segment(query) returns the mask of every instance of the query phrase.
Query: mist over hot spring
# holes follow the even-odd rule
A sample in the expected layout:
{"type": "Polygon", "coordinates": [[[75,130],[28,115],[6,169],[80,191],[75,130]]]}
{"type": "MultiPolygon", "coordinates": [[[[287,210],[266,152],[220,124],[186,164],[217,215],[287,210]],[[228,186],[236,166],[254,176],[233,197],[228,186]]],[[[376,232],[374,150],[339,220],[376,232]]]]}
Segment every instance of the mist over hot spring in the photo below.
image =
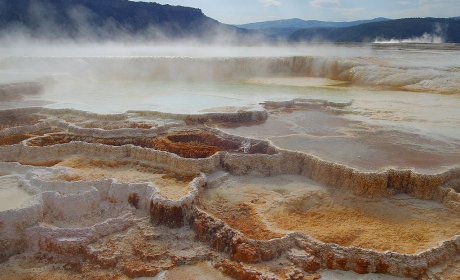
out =
{"type": "MultiPolygon", "coordinates": [[[[457,279],[460,274],[460,217],[460,68],[458,18],[408,18],[396,20],[381,17],[363,21],[276,20],[237,26],[222,24],[195,8],[119,0],[0,0],[0,272],[0,279],[310,279],[457,279]]],[[[360,12],[360,8],[349,10],[348,0],[336,1],[311,1],[309,7],[329,13],[360,12]]],[[[264,9],[282,9],[290,1],[259,1],[264,9]]],[[[418,3],[435,9],[442,2],[418,3]]]]}

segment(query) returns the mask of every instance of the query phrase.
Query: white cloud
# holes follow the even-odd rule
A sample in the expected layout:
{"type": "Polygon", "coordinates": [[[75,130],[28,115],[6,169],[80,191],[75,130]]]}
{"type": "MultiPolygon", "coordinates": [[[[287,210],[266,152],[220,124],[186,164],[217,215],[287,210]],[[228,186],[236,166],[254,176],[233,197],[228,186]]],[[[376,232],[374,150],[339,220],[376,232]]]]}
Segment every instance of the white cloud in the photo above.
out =
{"type": "Polygon", "coordinates": [[[459,1],[457,0],[419,0],[419,4],[429,4],[443,2],[448,2],[459,1]]]}
{"type": "Polygon", "coordinates": [[[341,5],[340,0],[314,0],[310,2],[310,5],[316,8],[337,8],[341,5]]]}
{"type": "Polygon", "coordinates": [[[312,7],[319,8],[329,9],[347,16],[350,16],[355,14],[358,12],[365,10],[366,9],[358,7],[354,8],[346,8],[342,7],[340,0],[314,0],[309,2],[312,7]]]}
{"type": "Polygon", "coordinates": [[[407,8],[402,9],[394,10],[389,13],[376,13],[375,16],[382,16],[392,18],[398,18],[421,17],[456,17],[459,15],[460,7],[460,1],[456,0],[456,1],[436,1],[427,2],[422,5],[416,5],[402,6],[407,8]]]}
{"type": "Polygon", "coordinates": [[[398,1],[395,3],[402,5],[409,5],[413,4],[413,2],[407,1],[398,1]]]}
{"type": "Polygon", "coordinates": [[[281,2],[274,0],[259,0],[260,3],[267,7],[272,6],[280,6],[281,4],[281,2]]]}
{"type": "Polygon", "coordinates": [[[332,8],[332,10],[339,12],[344,15],[349,16],[355,15],[358,12],[365,10],[365,8],[332,8]]]}

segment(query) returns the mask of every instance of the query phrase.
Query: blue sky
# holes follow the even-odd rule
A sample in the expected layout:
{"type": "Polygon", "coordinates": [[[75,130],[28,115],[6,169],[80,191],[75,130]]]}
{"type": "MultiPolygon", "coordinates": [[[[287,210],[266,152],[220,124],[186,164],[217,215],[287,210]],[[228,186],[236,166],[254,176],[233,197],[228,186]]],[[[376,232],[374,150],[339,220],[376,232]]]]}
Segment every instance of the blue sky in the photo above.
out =
{"type": "Polygon", "coordinates": [[[447,17],[460,16],[460,0],[141,0],[163,4],[177,5],[201,8],[206,15],[224,23],[233,24],[238,24],[262,21],[292,18],[311,19],[329,21],[348,21],[364,19],[370,19],[378,17],[398,18],[411,17],[447,17]]]}

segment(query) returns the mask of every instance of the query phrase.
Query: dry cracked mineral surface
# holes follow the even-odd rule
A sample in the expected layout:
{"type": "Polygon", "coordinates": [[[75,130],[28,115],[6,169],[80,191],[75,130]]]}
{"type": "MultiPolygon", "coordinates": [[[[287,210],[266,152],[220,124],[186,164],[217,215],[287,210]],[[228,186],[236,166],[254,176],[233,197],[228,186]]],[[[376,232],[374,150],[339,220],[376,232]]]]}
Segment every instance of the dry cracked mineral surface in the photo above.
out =
{"type": "Polygon", "coordinates": [[[460,96],[460,73],[451,58],[458,50],[420,49],[400,50],[379,48],[372,51],[352,45],[356,56],[310,56],[300,53],[293,57],[143,57],[45,56],[36,54],[26,57],[15,55],[0,57],[0,240],[0,279],[144,279],[335,280],[460,279],[460,96]],[[413,52],[426,52],[427,65],[422,65],[413,52]]]}

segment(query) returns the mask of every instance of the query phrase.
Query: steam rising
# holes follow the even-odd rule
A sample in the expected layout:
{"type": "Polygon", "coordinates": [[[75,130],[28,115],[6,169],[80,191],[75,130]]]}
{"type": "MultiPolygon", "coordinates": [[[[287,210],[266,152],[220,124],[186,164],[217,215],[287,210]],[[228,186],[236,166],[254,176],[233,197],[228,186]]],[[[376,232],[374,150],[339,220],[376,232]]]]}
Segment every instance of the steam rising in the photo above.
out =
{"type": "MultiPolygon", "coordinates": [[[[420,278],[455,259],[459,252],[460,170],[460,94],[460,58],[457,46],[413,44],[409,46],[268,42],[263,35],[220,24],[202,15],[202,21],[185,27],[178,24],[146,27],[140,30],[110,19],[98,23],[98,16],[86,7],[75,5],[61,12],[45,0],[29,0],[28,25],[10,24],[0,32],[0,186],[17,199],[0,194],[0,270],[6,278],[58,278],[62,275],[82,279],[106,277],[180,279],[189,274],[210,279],[223,277],[215,268],[241,279],[274,279],[272,272],[295,280],[321,273],[326,278],[337,269],[375,274],[380,279],[391,279],[383,274],[420,278]],[[193,269],[208,261],[212,273],[193,269]],[[316,237],[309,232],[315,226],[328,234],[316,237]],[[251,236],[245,229],[270,237],[251,236]],[[238,270],[222,267],[231,261],[238,270]],[[184,268],[193,270],[167,275],[184,268]],[[62,24],[62,16],[70,20],[70,24],[62,24]]],[[[445,27],[438,25],[433,33],[405,40],[388,40],[397,43],[442,43],[445,27]]],[[[0,0],[0,25],[2,8],[19,0],[0,0]]],[[[269,6],[279,1],[266,0],[269,6]]],[[[112,0],[122,5],[128,1],[112,0]]]]}
{"type": "MultiPolygon", "coordinates": [[[[101,16],[86,6],[75,4],[71,5],[65,4],[54,4],[50,1],[45,0],[41,1],[34,0],[12,3],[1,0],[0,7],[22,7],[27,4],[24,18],[20,21],[14,21],[14,15],[6,15],[7,20],[14,23],[4,24],[0,33],[0,42],[4,45],[13,45],[27,41],[62,43],[77,43],[104,42],[108,41],[121,43],[122,42],[138,43],[155,42],[175,42],[184,40],[215,44],[242,43],[253,43],[265,41],[264,34],[252,31],[247,31],[223,24],[205,16],[199,9],[176,7],[179,11],[178,20],[167,19],[154,24],[150,23],[140,26],[138,22],[133,23],[122,17],[116,20],[112,17],[101,16]]],[[[147,5],[147,3],[134,3],[127,1],[119,1],[120,6],[129,3],[136,6],[137,10],[142,9],[142,5],[147,5]]],[[[148,5],[159,5],[154,2],[148,5]]],[[[151,15],[138,15],[148,17],[151,15]]]]}
{"type": "MultiPolygon", "coordinates": [[[[0,35],[0,84],[14,84],[20,82],[35,82],[44,85],[44,94],[32,96],[24,95],[19,100],[3,102],[2,108],[23,106],[23,101],[55,108],[69,108],[101,113],[123,113],[129,110],[161,111],[171,113],[195,113],[227,106],[237,110],[261,109],[258,103],[268,101],[284,101],[296,98],[313,98],[347,102],[355,97],[352,90],[345,87],[331,89],[331,85],[319,86],[307,79],[318,78],[332,79],[347,85],[365,87],[369,91],[393,89],[458,95],[460,85],[459,58],[444,50],[432,52],[414,44],[415,51],[396,51],[389,46],[375,45],[347,45],[312,43],[287,44],[282,42],[268,43],[256,33],[239,33],[236,29],[207,20],[198,28],[207,32],[190,36],[182,36],[179,26],[150,26],[134,34],[129,26],[122,26],[110,19],[94,26],[95,14],[84,6],[73,6],[65,11],[65,16],[71,19],[71,27],[60,25],[61,14],[46,2],[32,1],[28,13],[35,29],[30,29],[18,24],[8,26],[0,35]],[[276,84],[276,78],[287,78],[288,84],[276,84]],[[297,83],[289,78],[304,78],[305,82],[297,83]],[[177,36],[170,37],[177,31],[177,36]]],[[[426,34],[420,37],[396,41],[403,43],[442,42],[446,26],[436,25],[432,34],[426,34]]]]}
{"type": "Polygon", "coordinates": [[[445,36],[445,32],[448,26],[444,24],[436,23],[433,27],[434,31],[430,34],[425,32],[422,36],[403,39],[397,39],[393,38],[388,40],[384,38],[377,38],[373,43],[382,44],[400,44],[398,43],[409,44],[413,43],[420,44],[440,44],[446,42],[445,36]]]}

